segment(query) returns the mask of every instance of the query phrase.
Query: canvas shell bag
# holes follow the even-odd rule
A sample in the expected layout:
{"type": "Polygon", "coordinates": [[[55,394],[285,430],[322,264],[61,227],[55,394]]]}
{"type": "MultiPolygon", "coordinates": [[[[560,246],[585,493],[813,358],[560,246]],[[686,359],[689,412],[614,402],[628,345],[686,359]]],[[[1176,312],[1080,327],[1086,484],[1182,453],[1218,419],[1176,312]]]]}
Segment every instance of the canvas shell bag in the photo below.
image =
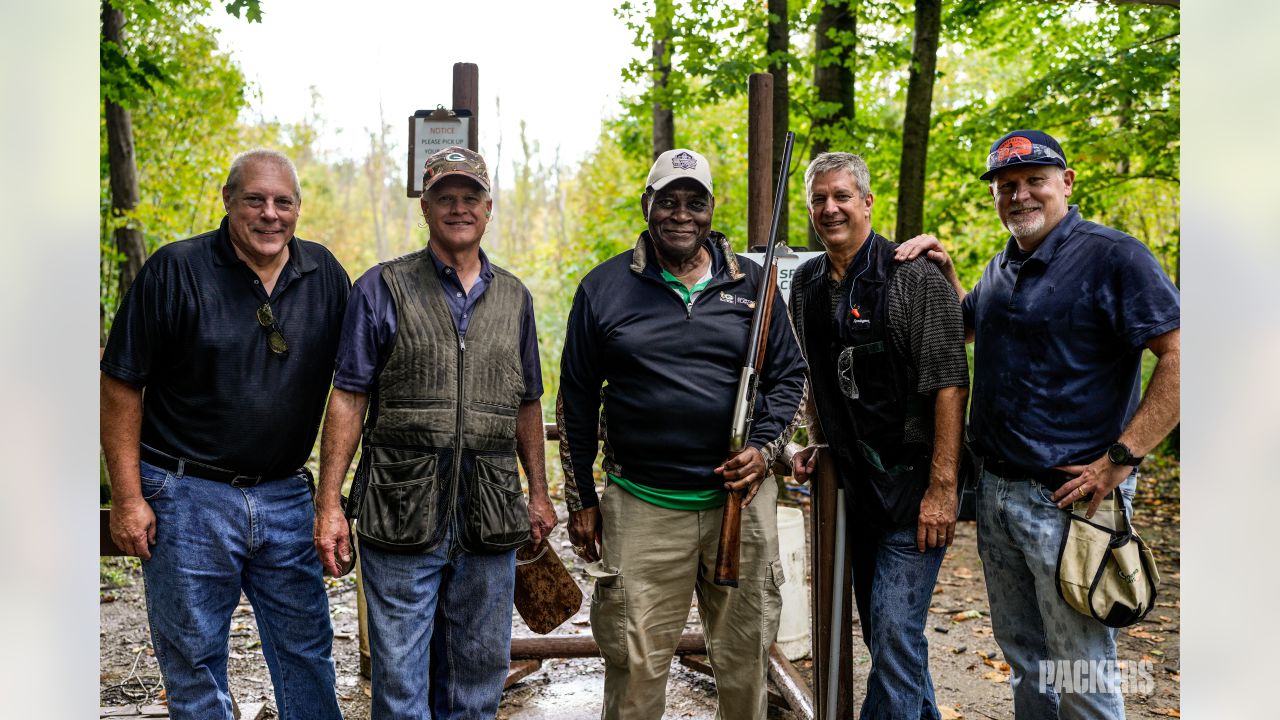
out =
{"type": "Polygon", "coordinates": [[[1083,514],[1068,510],[1069,521],[1063,535],[1057,567],[1058,594],[1073,608],[1112,628],[1128,627],[1142,620],[1155,605],[1160,578],[1151,551],[1133,529],[1118,488],[1101,505],[1093,520],[1086,519],[1083,514]]]}

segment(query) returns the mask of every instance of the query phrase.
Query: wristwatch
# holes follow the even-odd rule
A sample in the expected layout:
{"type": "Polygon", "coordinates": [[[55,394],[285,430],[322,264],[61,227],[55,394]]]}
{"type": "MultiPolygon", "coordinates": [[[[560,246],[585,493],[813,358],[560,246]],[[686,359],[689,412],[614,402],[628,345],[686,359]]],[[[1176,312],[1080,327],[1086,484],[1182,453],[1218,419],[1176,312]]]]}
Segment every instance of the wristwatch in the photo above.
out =
{"type": "Polygon", "coordinates": [[[1136,467],[1142,462],[1145,456],[1139,456],[1135,457],[1128,446],[1120,442],[1116,442],[1109,447],[1107,451],[1107,456],[1111,463],[1118,465],[1124,465],[1136,467]]]}

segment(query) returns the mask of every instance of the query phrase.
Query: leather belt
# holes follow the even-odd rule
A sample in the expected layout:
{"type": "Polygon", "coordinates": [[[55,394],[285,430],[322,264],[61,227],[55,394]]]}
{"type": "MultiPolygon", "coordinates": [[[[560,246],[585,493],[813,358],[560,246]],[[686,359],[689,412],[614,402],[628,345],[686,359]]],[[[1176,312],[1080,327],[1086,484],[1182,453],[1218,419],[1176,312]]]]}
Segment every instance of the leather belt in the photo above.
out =
{"type": "Polygon", "coordinates": [[[1056,490],[1073,477],[1062,471],[1054,469],[1040,469],[1030,468],[997,458],[991,457],[983,457],[983,470],[1003,479],[1011,481],[1032,480],[1038,482],[1051,490],[1056,490]]]}
{"type": "Polygon", "coordinates": [[[197,477],[225,483],[237,488],[254,487],[268,479],[263,476],[251,476],[205,464],[194,460],[177,458],[143,445],[140,449],[140,456],[143,461],[171,472],[181,472],[197,477]]]}

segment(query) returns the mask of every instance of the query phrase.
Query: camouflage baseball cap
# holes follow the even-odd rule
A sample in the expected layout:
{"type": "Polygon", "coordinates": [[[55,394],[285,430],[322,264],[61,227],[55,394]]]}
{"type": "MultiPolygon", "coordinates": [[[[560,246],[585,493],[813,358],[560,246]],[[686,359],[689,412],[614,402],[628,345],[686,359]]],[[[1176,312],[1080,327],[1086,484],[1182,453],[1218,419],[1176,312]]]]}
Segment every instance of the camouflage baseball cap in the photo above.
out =
{"type": "Polygon", "coordinates": [[[434,184],[444,177],[456,175],[467,177],[481,186],[487,192],[491,189],[486,164],[482,156],[475,152],[462,147],[452,146],[434,153],[425,160],[423,178],[423,193],[427,192],[434,184]]]}

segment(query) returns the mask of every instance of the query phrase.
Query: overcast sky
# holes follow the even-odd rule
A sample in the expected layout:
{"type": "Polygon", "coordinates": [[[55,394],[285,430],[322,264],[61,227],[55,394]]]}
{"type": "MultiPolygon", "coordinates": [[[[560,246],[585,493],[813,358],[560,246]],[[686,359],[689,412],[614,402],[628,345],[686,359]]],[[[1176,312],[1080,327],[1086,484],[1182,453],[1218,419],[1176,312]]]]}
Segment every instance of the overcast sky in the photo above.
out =
{"type": "Polygon", "coordinates": [[[481,152],[494,153],[502,132],[504,169],[518,152],[519,120],[526,120],[530,138],[539,142],[548,165],[559,145],[562,161],[576,161],[596,143],[602,117],[615,112],[622,83],[620,71],[636,50],[623,23],[613,16],[611,0],[469,0],[453,3],[397,0],[367,0],[361,3],[333,0],[264,0],[264,22],[253,25],[225,14],[218,1],[209,22],[220,30],[220,44],[231,51],[247,77],[262,93],[253,111],[287,123],[302,119],[310,104],[310,89],[313,85],[321,96],[319,112],[328,127],[322,146],[351,157],[360,157],[368,150],[368,133],[379,126],[379,103],[403,153],[407,140],[406,119],[414,110],[452,104],[452,64],[471,61],[479,66],[481,152]]]}

